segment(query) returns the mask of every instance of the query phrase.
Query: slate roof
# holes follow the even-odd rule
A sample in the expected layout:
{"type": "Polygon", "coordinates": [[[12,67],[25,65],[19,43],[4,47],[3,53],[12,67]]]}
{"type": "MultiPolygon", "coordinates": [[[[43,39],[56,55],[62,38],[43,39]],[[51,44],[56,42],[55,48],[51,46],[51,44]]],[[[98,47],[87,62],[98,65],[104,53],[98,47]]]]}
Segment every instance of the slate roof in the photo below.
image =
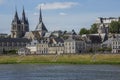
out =
{"type": "Polygon", "coordinates": [[[28,39],[24,38],[0,38],[0,42],[30,42],[28,39]]]}
{"type": "Polygon", "coordinates": [[[39,31],[48,31],[43,22],[40,22],[36,27],[36,29],[34,30],[39,31]]]}
{"type": "Polygon", "coordinates": [[[51,44],[55,42],[54,41],[57,43],[64,43],[64,40],[61,38],[58,37],[56,38],[51,39],[49,43],[51,44]]]}

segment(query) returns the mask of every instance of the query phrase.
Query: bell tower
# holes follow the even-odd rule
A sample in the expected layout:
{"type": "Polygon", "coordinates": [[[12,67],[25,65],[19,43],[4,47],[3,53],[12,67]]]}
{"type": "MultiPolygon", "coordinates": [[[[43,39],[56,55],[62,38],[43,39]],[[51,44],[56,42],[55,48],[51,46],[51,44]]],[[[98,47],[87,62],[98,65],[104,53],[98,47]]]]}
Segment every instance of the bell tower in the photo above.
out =
{"type": "Polygon", "coordinates": [[[14,19],[12,21],[11,26],[12,24],[11,31],[11,38],[18,38],[22,37],[22,35],[21,30],[22,32],[21,26],[21,22],[18,16],[17,10],[16,8],[14,19]]]}

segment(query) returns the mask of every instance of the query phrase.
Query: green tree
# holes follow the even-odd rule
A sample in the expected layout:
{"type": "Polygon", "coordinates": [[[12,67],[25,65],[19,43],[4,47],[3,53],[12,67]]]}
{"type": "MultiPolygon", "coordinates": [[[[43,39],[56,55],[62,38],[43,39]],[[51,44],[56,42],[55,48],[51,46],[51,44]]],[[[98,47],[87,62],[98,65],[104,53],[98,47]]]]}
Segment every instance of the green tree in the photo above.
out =
{"type": "Polygon", "coordinates": [[[92,26],[91,24],[90,33],[92,34],[97,33],[98,27],[97,29],[97,24],[93,24],[92,26]]]}
{"type": "Polygon", "coordinates": [[[120,33],[120,21],[112,21],[110,24],[110,32],[113,33],[120,33]]]}
{"type": "Polygon", "coordinates": [[[85,29],[87,28],[82,28],[79,33],[81,35],[85,34],[89,34],[89,30],[85,29]]]}

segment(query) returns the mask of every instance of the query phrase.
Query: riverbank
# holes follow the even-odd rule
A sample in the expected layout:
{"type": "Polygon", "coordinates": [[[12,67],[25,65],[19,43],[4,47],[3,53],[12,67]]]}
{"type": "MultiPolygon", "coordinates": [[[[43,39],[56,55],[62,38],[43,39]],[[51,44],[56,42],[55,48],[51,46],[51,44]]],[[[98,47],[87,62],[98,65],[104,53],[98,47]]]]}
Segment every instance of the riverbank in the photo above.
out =
{"type": "Polygon", "coordinates": [[[0,58],[0,64],[35,64],[33,63],[42,64],[120,64],[120,54],[83,54],[79,55],[30,55],[26,56],[10,55],[1,55],[0,58]]]}

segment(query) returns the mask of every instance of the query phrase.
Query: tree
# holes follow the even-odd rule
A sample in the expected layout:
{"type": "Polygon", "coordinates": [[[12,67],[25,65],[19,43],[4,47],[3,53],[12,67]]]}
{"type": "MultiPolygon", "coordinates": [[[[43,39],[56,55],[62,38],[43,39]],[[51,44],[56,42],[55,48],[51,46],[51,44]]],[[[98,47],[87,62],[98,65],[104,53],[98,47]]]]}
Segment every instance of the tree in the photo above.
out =
{"type": "Polygon", "coordinates": [[[89,34],[89,30],[85,29],[87,28],[82,28],[79,33],[81,35],[85,34],[89,34]]]}
{"type": "Polygon", "coordinates": [[[113,33],[120,33],[120,22],[118,21],[112,21],[110,24],[110,32],[113,33]]]}
{"type": "Polygon", "coordinates": [[[92,26],[91,24],[90,33],[92,34],[97,33],[98,27],[97,29],[97,24],[93,24],[92,26]]]}

